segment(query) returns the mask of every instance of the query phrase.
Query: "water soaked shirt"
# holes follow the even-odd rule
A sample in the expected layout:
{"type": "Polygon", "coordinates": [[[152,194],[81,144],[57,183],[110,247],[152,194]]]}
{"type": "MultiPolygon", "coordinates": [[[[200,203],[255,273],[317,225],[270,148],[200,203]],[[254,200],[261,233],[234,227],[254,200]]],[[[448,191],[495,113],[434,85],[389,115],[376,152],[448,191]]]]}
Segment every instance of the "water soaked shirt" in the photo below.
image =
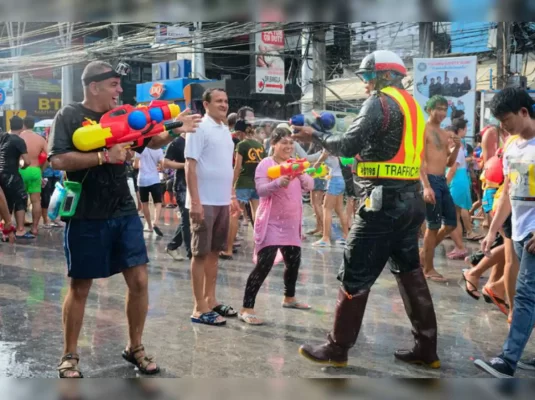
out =
{"type": "MultiPolygon", "coordinates": [[[[358,154],[363,161],[376,162],[387,161],[393,158],[401,147],[404,123],[404,116],[398,104],[391,98],[385,95],[375,92],[364,102],[359,114],[345,134],[341,135],[334,135],[318,132],[314,133],[314,140],[333,155],[344,157],[354,157],[358,154]],[[386,97],[386,104],[388,108],[388,124],[383,128],[385,115],[381,106],[380,95],[386,97]]],[[[380,179],[358,178],[355,174],[354,179],[356,185],[369,192],[376,186],[382,185],[386,188],[398,189],[414,185],[418,180],[407,181],[387,179],[380,179]]]]}

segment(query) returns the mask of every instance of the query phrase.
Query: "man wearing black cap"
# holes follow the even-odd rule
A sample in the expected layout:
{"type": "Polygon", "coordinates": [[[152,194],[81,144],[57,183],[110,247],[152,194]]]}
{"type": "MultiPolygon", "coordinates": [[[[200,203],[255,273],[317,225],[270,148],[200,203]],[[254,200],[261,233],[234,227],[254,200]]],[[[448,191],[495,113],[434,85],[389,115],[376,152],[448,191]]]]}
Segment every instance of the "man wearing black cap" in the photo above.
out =
{"type": "MultiPolygon", "coordinates": [[[[146,355],[141,340],[148,308],[148,280],[147,269],[148,257],[143,235],[143,227],[137,213],[136,206],[128,187],[125,161],[127,144],[118,144],[108,149],[99,149],[89,152],[79,152],[73,144],[73,133],[87,120],[98,122],[103,114],[117,106],[119,97],[122,92],[121,77],[129,72],[127,66],[121,62],[115,70],[107,62],[95,61],[88,64],[81,75],[84,88],[84,102],[66,105],[58,112],[52,125],[49,140],[49,159],[53,169],[66,171],[68,181],[79,182],[82,187],[73,217],[66,218],[65,238],[64,243],[70,286],[63,305],[64,351],[58,369],[60,377],[73,378],[83,377],[78,365],[77,343],[83,320],[85,305],[93,279],[106,278],[121,272],[127,284],[126,311],[129,329],[129,339],[127,347],[122,353],[123,358],[137,367],[142,374],[153,374],[159,372],[157,364],[146,355]]],[[[177,118],[184,124],[173,133],[166,132],[145,141],[143,146],[135,149],[139,154],[145,147],[159,148],[170,142],[178,133],[194,131],[200,119],[198,115],[188,116],[183,114],[177,118]]]]}

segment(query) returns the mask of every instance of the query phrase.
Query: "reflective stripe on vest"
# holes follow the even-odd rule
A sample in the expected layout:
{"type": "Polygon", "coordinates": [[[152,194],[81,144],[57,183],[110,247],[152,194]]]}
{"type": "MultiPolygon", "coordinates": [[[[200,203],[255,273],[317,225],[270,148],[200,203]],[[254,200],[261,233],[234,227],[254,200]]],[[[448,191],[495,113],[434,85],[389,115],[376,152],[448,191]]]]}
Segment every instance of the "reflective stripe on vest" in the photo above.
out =
{"type": "Polygon", "coordinates": [[[422,110],[419,105],[415,100],[407,91],[392,87],[387,87],[380,91],[393,99],[400,106],[404,119],[402,142],[397,154],[391,160],[378,162],[358,162],[356,174],[362,178],[393,179],[404,180],[418,180],[420,175],[420,169],[424,145],[425,120],[422,110]]]}

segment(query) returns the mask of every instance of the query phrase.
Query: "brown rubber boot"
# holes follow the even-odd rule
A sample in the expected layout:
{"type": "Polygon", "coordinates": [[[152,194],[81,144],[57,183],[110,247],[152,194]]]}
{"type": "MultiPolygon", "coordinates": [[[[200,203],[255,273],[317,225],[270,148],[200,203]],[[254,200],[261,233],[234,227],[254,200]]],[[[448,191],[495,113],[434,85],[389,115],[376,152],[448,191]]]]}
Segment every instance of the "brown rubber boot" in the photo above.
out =
{"type": "Polygon", "coordinates": [[[436,317],[432,300],[422,269],[419,268],[410,272],[395,275],[403,302],[408,316],[411,322],[413,327],[412,331],[415,339],[415,347],[411,350],[399,350],[395,352],[395,357],[400,360],[408,363],[415,364],[424,365],[434,369],[440,368],[440,361],[437,354],[437,326],[436,317]]]}
{"type": "Polygon", "coordinates": [[[299,353],[309,360],[318,363],[331,365],[335,367],[347,367],[348,353],[349,349],[354,346],[360,330],[369,294],[369,290],[351,296],[346,293],[342,286],[339,291],[337,304],[335,312],[335,318],[333,330],[328,336],[328,340],[325,344],[315,346],[307,344],[303,345],[299,348],[299,353]]]}

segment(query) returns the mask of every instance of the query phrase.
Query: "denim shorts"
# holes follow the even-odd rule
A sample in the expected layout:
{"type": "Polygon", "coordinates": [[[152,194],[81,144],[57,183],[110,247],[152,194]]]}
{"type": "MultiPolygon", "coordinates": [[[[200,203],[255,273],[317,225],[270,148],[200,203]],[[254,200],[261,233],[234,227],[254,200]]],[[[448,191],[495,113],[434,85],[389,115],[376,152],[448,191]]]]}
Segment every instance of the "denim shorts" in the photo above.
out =
{"type": "Polygon", "coordinates": [[[325,191],[326,189],[326,179],[316,178],[314,180],[314,187],[313,191],[325,191]]]}
{"type": "Polygon", "coordinates": [[[239,202],[243,203],[247,203],[252,200],[259,200],[259,197],[257,192],[256,189],[252,188],[244,188],[240,189],[236,189],[236,197],[239,202]]]}
{"type": "Polygon", "coordinates": [[[67,261],[68,276],[75,279],[90,279],[107,278],[129,268],[147,264],[149,261],[143,233],[143,226],[138,215],[134,215],[102,220],[90,220],[72,219],[67,222],[64,233],[64,248],[67,261]]]}
{"type": "Polygon", "coordinates": [[[328,182],[327,193],[327,194],[335,196],[337,196],[345,193],[345,181],[343,177],[341,176],[333,176],[333,178],[332,176],[328,182]]]}
{"type": "Polygon", "coordinates": [[[432,230],[439,230],[442,224],[455,228],[457,225],[457,219],[456,208],[447,183],[445,176],[440,176],[428,174],[429,183],[434,192],[436,203],[434,204],[426,203],[426,219],[428,228],[432,230]]]}

